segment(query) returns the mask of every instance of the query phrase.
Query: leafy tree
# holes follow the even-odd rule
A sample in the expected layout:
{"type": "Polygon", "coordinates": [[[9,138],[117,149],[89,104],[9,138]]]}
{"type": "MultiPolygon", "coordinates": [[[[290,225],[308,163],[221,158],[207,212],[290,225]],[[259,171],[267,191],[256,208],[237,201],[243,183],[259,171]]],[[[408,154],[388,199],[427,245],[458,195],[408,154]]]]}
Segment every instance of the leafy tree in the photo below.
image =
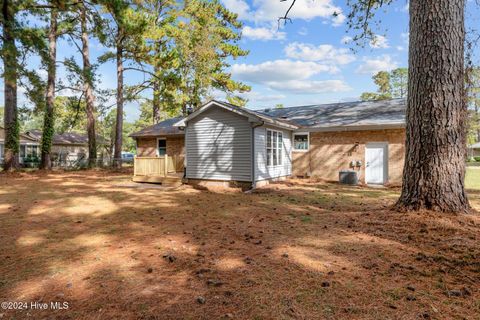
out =
{"type": "Polygon", "coordinates": [[[227,61],[228,57],[235,58],[247,55],[248,51],[242,50],[237,44],[241,37],[240,30],[242,25],[237,19],[237,15],[229,11],[218,1],[193,0],[185,2],[177,20],[177,28],[174,33],[175,49],[179,60],[178,73],[180,77],[180,83],[176,97],[176,101],[181,108],[183,114],[187,114],[187,110],[194,110],[200,106],[204,97],[208,95],[210,89],[216,89],[229,94],[236,92],[243,92],[251,90],[248,86],[231,79],[231,75],[224,70],[229,66],[227,61]]]}
{"type": "Polygon", "coordinates": [[[377,92],[365,92],[361,94],[361,100],[367,101],[372,100],[388,100],[394,98],[405,98],[406,96],[408,81],[408,68],[398,68],[389,72],[385,71],[381,71],[374,75],[372,78],[377,86],[378,87],[377,92]]]}
{"type": "MultiPolygon", "coordinates": [[[[409,26],[409,41],[408,92],[406,118],[406,152],[401,195],[395,207],[403,211],[427,209],[445,212],[467,212],[470,208],[464,186],[467,130],[467,103],[464,81],[458,81],[465,78],[464,54],[465,50],[465,0],[409,0],[410,21],[409,26]]],[[[374,39],[375,35],[370,24],[377,22],[375,13],[391,4],[394,0],[374,0],[368,1],[346,0],[351,10],[348,16],[348,26],[356,33],[352,40],[359,45],[364,44],[374,39]]],[[[286,20],[289,10],[284,17],[286,20]]],[[[291,6],[297,1],[293,0],[291,6]]]]}
{"type": "Polygon", "coordinates": [[[18,24],[16,18],[17,13],[19,9],[17,1],[2,0],[2,11],[1,22],[3,30],[2,41],[1,55],[3,62],[4,70],[3,74],[4,78],[4,126],[5,134],[4,157],[4,170],[10,170],[15,169],[18,165],[19,137],[18,109],[17,104],[17,93],[18,73],[19,63],[18,58],[19,54],[16,42],[19,30],[17,28],[18,24]]]}
{"type": "Polygon", "coordinates": [[[472,67],[467,69],[467,74],[466,81],[468,104],[469,108],[468,119],[469,119],[468,124],[469,129],[468,136],[468,144],[472,144],[476,142],[480,142],[480,67],[472,67]]]}
{"type": "Polygon", "coordinates": [[[392,97],[397,98],[404,98],[407,96],[408,84],[408,69],[406,68],[399,68],[392,70],[390,74],[390,83],[392,91],[392,97]]]}
{"type": "MultiPolygon", "coordinates": [[[[132,2],[123,0],[117,0],[113,1],[103,1],[102,3],[106,10],[111,16],[112,23],[108,25],[110,37],[106,37],[106,44],[116,49],[115,59],[117,68],[116,116],[115,127],[115,134],[112,140],[115,141],[113,161],[114,166],[121,167],[122,163],[121,155],[123,139],[123,131],[124,81],[124,61],[135,54],[141,48],[142,42],[141,36],[146,28],[146,22],[142,15],[137,13],[132,2]]],[[[114,55],[107,53],[102,60],[106,61],[114,55]]]]}
{"type": "Polygon", "coordinates": [[[13,170],[18,168],[19,136],[19,115],[17,101],[17,88],[19,84],[27,88],[26,95],[37,106],[42,104],[43,100],[43,84],[38,73],[34,70],[27,70],[25,61],[28,61],[30,55],[35,53],[42,56],[46,49],[43,37],[43,30],[33,27],[28,26],[24,20],[19,19],[19,17],[31,17],[35,14],[37,9],[35,4],[27,0],[12,1],[10,0],[3,0],[1,4],[2,10],[0,17],[0,24],[2,31],[0,55],[3,62],[4,94],[4,118],[5,140],[4,170],[13,170]]]}

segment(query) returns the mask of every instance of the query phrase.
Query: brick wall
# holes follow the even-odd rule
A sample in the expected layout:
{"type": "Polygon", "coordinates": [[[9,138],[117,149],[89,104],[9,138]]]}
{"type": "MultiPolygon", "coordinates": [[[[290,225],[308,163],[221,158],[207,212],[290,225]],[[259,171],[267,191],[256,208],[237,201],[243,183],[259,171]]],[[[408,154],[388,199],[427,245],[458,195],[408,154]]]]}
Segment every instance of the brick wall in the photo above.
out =
{"type": "Polygon", "coordinates": [[[157,142],[156,138],[138,138],[137,141],[137,156],[142,157],[152,157],[156,156],[157,142]]]}
{"type": "MultiPolygon", "coordinates": [[[[137,138],[137,156],[152,157],[156,156],[157,148],[157,138],[153,137],[153,138],[149,137],[137,138]]],[[[184,155],[184,137],[167,137],[167,153],[169,156],[178,155],[184,155]]]]}
{"type": "Polygon", "coordinates": [[[310,133],[310,148],[308,152],[293,152],[293,175],[302,176],[312,176],[327,180],[338,181],[338,171],[346,169],[350,169],[350,162],[360,160],[363,164],[360,170],[360,180],[364,183],[365,157],[365,145],[369,142],[388,142],[388,177],[389,184],[400,184],[401,180],[404,160],[405,149],[404,145],[405,141],[405,129],[391,129],[389,130],[355,131],[341,132],[314,132],[310,133]],[[355,142],[359,143],[358,147],[355,147],[355,142]]]}

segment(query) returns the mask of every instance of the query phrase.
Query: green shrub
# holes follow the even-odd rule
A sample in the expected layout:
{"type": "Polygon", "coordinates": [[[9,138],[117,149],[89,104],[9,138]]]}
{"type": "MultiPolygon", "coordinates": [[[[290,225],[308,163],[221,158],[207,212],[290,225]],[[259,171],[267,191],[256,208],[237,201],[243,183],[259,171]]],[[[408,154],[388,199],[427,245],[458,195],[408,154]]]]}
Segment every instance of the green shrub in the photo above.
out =
{"type": "Polygon", "coordinates": [[[476,156],[474,157],[475,161],[480,162],[480,156],[476,156]]]}

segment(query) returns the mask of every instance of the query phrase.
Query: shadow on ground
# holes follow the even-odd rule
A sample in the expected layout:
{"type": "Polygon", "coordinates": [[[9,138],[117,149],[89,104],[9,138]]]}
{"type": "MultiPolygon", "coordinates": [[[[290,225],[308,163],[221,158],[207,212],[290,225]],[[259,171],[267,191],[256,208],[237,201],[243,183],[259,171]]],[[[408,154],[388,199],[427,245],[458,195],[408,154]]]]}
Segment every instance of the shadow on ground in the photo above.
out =
{"type": "MultiPolygon", "coordinates": [[[[87,172],[72,173],[0,175],[0,301],[68,301],[69,310],[48,310],[0,311],[4,317],[66,319],[340,319],[432,318],[437,319],[473,318],[480,313],[480,215],[474,214],[461,216],[443,215],[429,212],[401,214],[389,210],[399,193],[394,189],[370,189],[296,180],[272,185],[248,194],[233,190],[200,190],[185,186],[175,190],[121,187],[129,178],[125,173],[87,172]]],[[[470,196],[473,206],[479,209],[480,193],[472,192],[470,196]]]]}

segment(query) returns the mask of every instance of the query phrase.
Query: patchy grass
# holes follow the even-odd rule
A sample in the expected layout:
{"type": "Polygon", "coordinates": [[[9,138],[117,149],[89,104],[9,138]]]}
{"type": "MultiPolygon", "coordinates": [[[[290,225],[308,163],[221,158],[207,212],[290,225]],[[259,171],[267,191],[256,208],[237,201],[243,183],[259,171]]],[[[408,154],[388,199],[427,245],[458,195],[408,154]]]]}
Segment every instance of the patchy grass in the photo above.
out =
{"type": "MultiPolygon", "coordinates": [[[[456,216],[427,212],[406,214],[389,211],[398,194],[398,189],[370,189],[296,180],[272,185],[247,194],[234,190],[198,190],[185,185],[175,191],[147,187],[127,189],[128,174],[86,171],[74,173],[0,175],[0,301],[67,301],[71,307],[67,310],[0,311],[4,318],[111,319],[268,319],[477,319],[480,312],[480,216],[476,214],[456,216]]],[[[470,191],[472,207],[480,210],[480,192],[470,191]]]]}
{"type": "Polygon", "coordinates": [[[480,167],[475,167],[471,166],[467,168],[465,180],[465,184],[467,189],[478,190],[480,190],[480,167]]]}

